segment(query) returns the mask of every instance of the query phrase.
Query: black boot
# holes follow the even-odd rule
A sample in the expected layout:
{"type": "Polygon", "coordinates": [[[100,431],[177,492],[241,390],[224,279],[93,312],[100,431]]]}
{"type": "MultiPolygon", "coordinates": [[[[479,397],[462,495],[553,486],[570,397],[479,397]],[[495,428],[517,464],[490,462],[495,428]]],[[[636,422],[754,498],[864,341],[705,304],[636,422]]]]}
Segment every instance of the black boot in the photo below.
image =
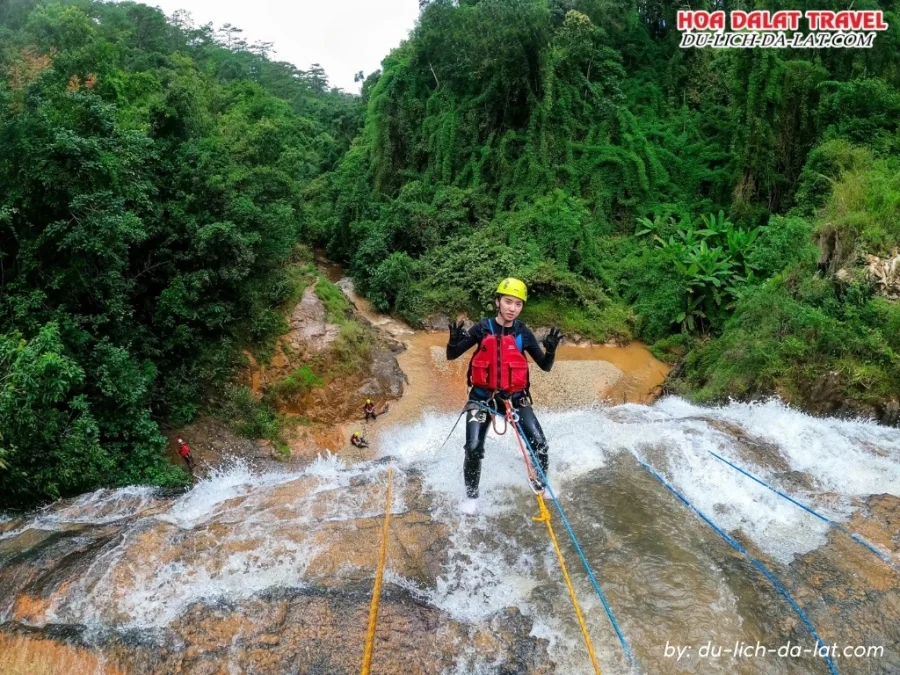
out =
{"type": "Polygon", "coordinates": [[[479,495],[478,485],[479,487],[482,459],[482,455],[477,451],[466,450],[463,471],[466,493],[468,498],[477,498],[479,495]]]}

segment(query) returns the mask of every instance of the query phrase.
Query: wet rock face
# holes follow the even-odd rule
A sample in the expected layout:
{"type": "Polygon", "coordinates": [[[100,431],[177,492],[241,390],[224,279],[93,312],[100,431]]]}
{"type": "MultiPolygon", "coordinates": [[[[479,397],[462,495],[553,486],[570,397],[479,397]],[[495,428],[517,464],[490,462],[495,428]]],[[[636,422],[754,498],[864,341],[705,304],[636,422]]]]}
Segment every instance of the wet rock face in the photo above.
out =
{"type": "Polygon", "coordinates": [[[0,652],[3,656],[0,662],[0,672],[4,675],[79,675],[85,673],[96,675],[124,675],[124,671],[118,668],[103,657],[87,650],[70,646],[62,642],[32,637],[26,633],[18,635],[0,633],[0,652]]]}
{"type": "Polygon", "coordinates": [[[344,348],[367,352],[365,372],[343,373],[346,356],[342,350],[342,327],[326,321],[325,307],[315,292],[315,285],[310,285],[304,292],[290,319],[290,331],[278,340],[270,363],[263,366],[251,359],[247,380],[258,396],[288,377],[298,368],[311,365],[316,374],[327,373],[325,384],[303,393],[280,398],[279,406],[283,412],[303,417],[306,421],[319,425],[331,425],[361,417],[363,401],[367,396],[381,400],[398,398],[402,393],[406,378],[396,361],[396,354],[403,350],[402,344],[377,330],[362,316],[355,313],[351,320],[357,323],[361,335],[354,338],[362,344],[344,348]]]}
{"type": "MultiPolygon", "coordinates": [[[[171,673],[202,674],[223,672],[223,664],[240,673],[316,673],[338,675],[358,673],[364,650],[369,608],[369,590],[330,592],[290,592],[233,604],[194,607],[173,626],[164,649],[112,644],[103,650],[116,662],[124,665],[129,673],[144,675],[161,675],[171,673]]],[[[437,673],[453,667],[460,640],[479,645],[499,667],[498,673],[552,673],[546,657],[546,641],[528,636],[531,622],[515,612],[499,618],[496,624],[473,630],[457,623],[438,610],[417,602],[403,591],[389,590],[383,596],[379,607],[378,630],[373,652],[372,673],[437,673]]]]}
{"type": "MultiPolygon", "coordinates": [[[[279,484],[236,490],[233,496],[200,495],[166,496],[146,494],[130,503],[117,502],[118,513],[99,499],[56,504],[45,516],[48,530],[25,529],[20,535],[0,540],[0,641],[13,634],[56,640],[58,647],[130,673],[151,675],[174,673],[356,673],[359,669],[364,647],[373,579],[381,536],[385,494],[384,471],[377,466],[324,479],[303,475],[279,484]],[[114,519],[105,525],[89,524],[102,511],[114,519]]],[[[510,608],[479,624],[462,623],[435,607],[421,602],[403,588],[387,582],[381,601],[372,673],[435,673],[454,668],[462,645],[474,645],[480,661],[497,664],[499,672],[553,673],[545,640],[530,636],[532,621],[510,608]]],[[[432,519],[432,505],[416,472],[395,475],[393,511],[388,542],[388,572],[419,588],[433,588],[445,565],[449,544],[446,526],[432,519]]]]}
{"type": "MultiPolygon", "coordinates": [[[[354,590],[296,590],[266,594],[243,602],[193,606],[162,634],[151,640],[125,634],[91,643],[82,630],[70,630],[62,641],[16,636],[21,627],[6,635],[0,634],[0,643],[15,649],[16,660],[25,663],[35,658],[46,659],[48,649],[62,654],[61,665],[90,664],[91,670],[53,670],[48,673],[97,672],[112,675],[126,672],[132,675],[166,675],[173,673],[200,675],[227,672],[270,674],[283,673],[315,673],[337,675],[358,673],[364,650],[370,603],[370,589],[362,587],[354,590]],[[39,657],[31,657],[24,646],[26,639],[33,652],[35,643],[43,646],[39,657]]],[[[372,665],[372,673],[432,674],[451,670],[457,662],[460,643],[474,646],[481,658],[496,665],[496,672],[545,674],[555,672],[547,656],[547,640],[529,636],[531,621],[512,608],[496,616],[494,620],[477,628],[458,623],[439,610],[417,601],[404,591],[388,587],[380,602],[372,665]]]]}
{"type": "Polygon", "coordinates": [[[325,319],[325,308],[315,291],[315,285],[311,285],[304,290],[301,301],[295,308],[290,320],[290,332],[285,340],[295,351],[300,356],[308,356],[318,353],[327,348],[337,339],[340,333],[339,325],[327,323],[325,319]]]}
{"type": "MultiPolygon", "coordinates": [[[[386,458],[351,466],[326,458],[294,472],[227,473],[176,496],[141,488],[101,491],[0,524],[0,646],[40,640],[127,673],[352,673],[360,668],[385,503],[387,466],[393,466],[393,508],[387,548],[387,570],[375,642],[373,673],[591,673],[557,562],[527,487],[495,482],[483,495],[484,515],[473,522],[456,515],[456,494],[443,480],[459,481],[459,449],[450,460],[422,464],[386,458]]],[[[740,662],[694,660],[677,667],[661,655],[666,639],[696,645],[710,639],[729,648],[736,641],[812,645],[811,635],[772,583],[654,480],[627,451],[609,452],[600,443],[631,447],[684,491],[714,495],[705,511],[780,580],[828,643],[885,646],[884,657],[838,662],[843,675],[900,672],[898,578],[888,565],[838,530],[821,528],[821,542],[795,550],[791,542],[814,522],[813,517],[750,492],[751,482],[707,457],[706,448],[725,443],[738,461],[783,489],[830,513],[831,503],[853,511],[845,525],[896,559],[900,550],[900,499],[878,474],[878,492],[823,493],[818,477],[793,458],[805,441],[784,445],[766,429],[701,408],[669,419],[664,404],[649,412],[632,405],[612,411],[545,416],[555,437],[565,432],[560,422],[597,439],[568,438],[586,451],[568,454],[562,439],[552,447],[552,466],[562,473],[567,462],[581,463],[562,485],[562,503],[645,673],[825,673],[820,662],[773,659],[740,662]],[[606,439],[596,433],[612,426],[619,429],[606,439]]],[[[604,672],[628,673],[610,626],[557,521],[557,530],[604,672]]],[[[869,438],[856,426],[832,445],[858,465],[870,454],[883,475],[898,446],[881,428],[869,438]]],[[[491,445],[483,479],[520,476],[519,467],[503,469],[499,445],[491,445]]],[[[835,425],[802,418],[803,430],[826,432],[835,425]]],[[[832,462],[842,457],[822,451],[816,458],[832,462]]],[[[94,668],[53,673],[107,672],[94,668]]]]}
{"type": "MultiPolygon", "coordinates": [[[[805,587],[792,589],[799,601],[806,604],[821,603],[826,604],[830,612],[820,614],[820,629],[825,640],[835,640],[847,645],[880,645],[884,647],[884,655],[876,665],[845,661],[839,664],[841,672],[864,672],[893,673],[900,672],[900,658],[896,629],[900,622],[900,575],[845,534],[832,528],[828,534],[829,544],[799,557],[791,564],[792,571],[804,579],[805,587]]],[[[871,495],[864,500],[862,507],[848,524],[848,529],[896,556],[900,548],[900,499],[891,495],[871,495]]]]}

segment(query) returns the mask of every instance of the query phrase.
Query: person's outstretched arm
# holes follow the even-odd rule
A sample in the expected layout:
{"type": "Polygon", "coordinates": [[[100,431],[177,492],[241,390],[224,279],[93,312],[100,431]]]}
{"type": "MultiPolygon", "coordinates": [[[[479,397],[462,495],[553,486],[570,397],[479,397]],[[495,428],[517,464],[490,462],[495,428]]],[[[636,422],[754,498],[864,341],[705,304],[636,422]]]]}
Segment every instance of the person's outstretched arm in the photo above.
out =
{"type": "Polygon", "coordinates": [[[542,349],[532,331],[526,327],[523,331],[523,348],[543,371],[548,372],[551,370],[555,360],[555,355],[557,347],[562,338],[561,332],[556,328],[551,328],[550,333],[543,339],[543,344],[546,349],[546,354],[542,349]]]}

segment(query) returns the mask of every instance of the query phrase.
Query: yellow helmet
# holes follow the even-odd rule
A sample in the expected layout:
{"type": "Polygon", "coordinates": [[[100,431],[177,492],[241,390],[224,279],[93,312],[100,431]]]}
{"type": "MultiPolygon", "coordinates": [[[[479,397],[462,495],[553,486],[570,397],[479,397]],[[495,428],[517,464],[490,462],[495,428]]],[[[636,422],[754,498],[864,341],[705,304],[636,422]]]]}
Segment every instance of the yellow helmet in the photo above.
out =
{"type": "Polygon", "coordinates": [[[496,290],[498,295],[507,295],[515,297],[527,303],[527,288],[524,282],[515,278],[509,277],[501,281],[496,290]]]}

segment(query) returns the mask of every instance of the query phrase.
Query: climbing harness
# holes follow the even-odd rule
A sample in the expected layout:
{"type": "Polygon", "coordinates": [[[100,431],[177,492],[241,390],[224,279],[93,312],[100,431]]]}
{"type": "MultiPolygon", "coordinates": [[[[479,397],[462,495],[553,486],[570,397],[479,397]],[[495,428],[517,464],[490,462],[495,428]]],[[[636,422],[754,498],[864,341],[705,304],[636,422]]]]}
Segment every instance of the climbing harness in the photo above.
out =
{"type": "Polygon", "coordinates": [[[368,625],[361,674],[365,675],[369,674],[373,652],[375,631],[385,564],[392,499],[392,466],[388,471],[387,479],[388,483],[385,516],[382,532],[378,566],[373,591],[368,621],[368,625]]]}
{"type": "MultiPolygon", "coordinates": [[[[510,415],[519,443],[524,445],[531,460],[526,462],[530,477],[536,471],[539,478],[549,493],[552,501],[593,587],[604,608],[605,612],[630,663],[634,665],[633,655],[604,594],[583,551],[559,501],[552,489],[546,476],[541,467],[535,452],[528,439],[519,426],[517,416],[510,415]]],[[[466,405],[475,405],[484,409],[493,415],[499,415],[499,412],[476,401],[471,401],[466,405]]],[[[504,399],[509,415],[511,404],[508,399],[504,399]]],[[[543,501],[539,494],[539,501],[543,501]]]]}
{"type": "MultiPolygon", "coordinates": [[[[664,486],[683,503],[703,520],[732,547],[743,555],[759,569],[762,573],[784,597],[795,611],[818,644],[825,644],[818,634],[814,626],[803,610],[799,606],[788,592],[763,563],[753,556],[736,540],[720,528],[709,518],[697,508],[683,495],[674,488],[670,483],[651,467],[636,456],[637,461],[664,486]]],[[[827,663],[831,675],[837,675],[837,669],[831,657],[826,653],[824,657],[827,663]]]]}
{"type": "Polygon", "coordinates": [[[709,453],[722,462],[767,488],[787,500],[842,532],[880,558],[895,570],[900,570],[900,567],[890,558],[870,543],[860,536],[850,531],[840,524],[832,520],[810,508],[770,485],[738,466],[714,452],[708,449],[709,453]]]}
{"type": "MultiPolygon", "coordinates": [[[[442,450],[451,437],[463,416],[468,412],[472,410],[477,410],[481,405],[475,401],[468,401],[464,407],[450,431],[438,449],[438,453],[442,450]]],[[[496,427],[494,430],[501,435],[506,432],[497,432],[496,427]]],[[[487,400],[493,401],[493,397],[487,400]]]]}

